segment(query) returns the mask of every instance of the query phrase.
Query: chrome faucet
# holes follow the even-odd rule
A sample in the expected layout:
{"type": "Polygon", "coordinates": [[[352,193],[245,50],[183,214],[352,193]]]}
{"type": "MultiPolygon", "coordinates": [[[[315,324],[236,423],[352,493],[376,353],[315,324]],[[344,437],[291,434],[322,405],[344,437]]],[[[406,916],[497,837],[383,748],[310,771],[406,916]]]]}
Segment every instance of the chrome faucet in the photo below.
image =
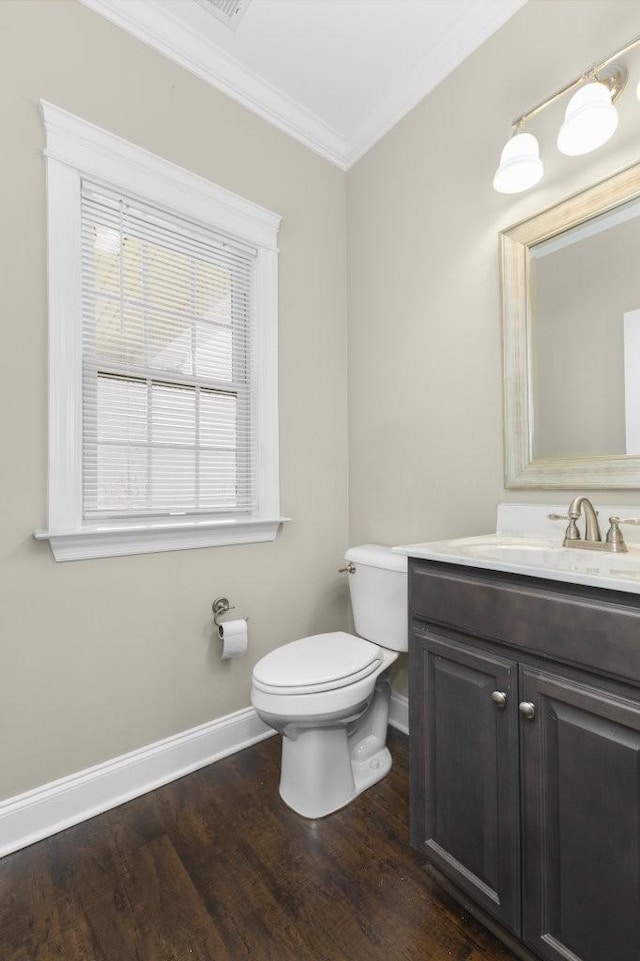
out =
{"type": "Polygon", "coordinates": [[[595,550],[603,550],[611,552],[627,552],[627,547],[619,527],[621,523],[640,525],[640,518],[630,518],[624,519],[614,516],[609,517],[610,526],[603,542],[599,525],[597,512],[591,502],[586,496],[578,495],[572,500],[567,515],[548,514],[549,518],[554,520],[565,519],[569,521],[565,532],[562,546],[568,548],[595,550]],[[577,522],[583,514],[585,521],[585,531],[583,539],[577,527],[577,522]]]}
{"type": "Polygon", "coordinates": [[[602,549],[602,537],[599,525],[597,513],[592,503],[586,496],[578,495],[572,501],[568,510],[569,523],[566,530],[563,543],[563,547],[577,547],[589,549],[602,549]],[[584,513],[585,525],[585,534],[582,540],[576,523],[584,513]]]}

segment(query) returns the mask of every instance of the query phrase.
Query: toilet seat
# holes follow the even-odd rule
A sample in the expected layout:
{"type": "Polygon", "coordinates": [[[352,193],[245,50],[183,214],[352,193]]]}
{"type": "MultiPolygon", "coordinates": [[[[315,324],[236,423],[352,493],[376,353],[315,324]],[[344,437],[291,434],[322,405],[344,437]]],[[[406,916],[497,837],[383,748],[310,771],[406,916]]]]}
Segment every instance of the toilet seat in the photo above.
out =
{"type": "Polygon", "coordinates": [[[344,632],[332,632],[309,636],[279,647],[262,658],[255,667],[253,673],[253,686],[266,693],[283,695],[312,694],[339,689],[354,684],[379,670],[385,659],[383,651],[371,642],[344,632]]]}

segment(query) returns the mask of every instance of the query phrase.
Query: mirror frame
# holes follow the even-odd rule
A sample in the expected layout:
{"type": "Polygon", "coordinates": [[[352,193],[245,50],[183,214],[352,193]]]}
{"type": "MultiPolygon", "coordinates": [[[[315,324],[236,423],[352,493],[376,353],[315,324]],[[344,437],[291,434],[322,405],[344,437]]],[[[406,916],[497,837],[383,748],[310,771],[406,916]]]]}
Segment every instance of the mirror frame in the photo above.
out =
{"type": "Polygon", "coordinates": [[[533,386],[531,380],[532,297],[530,267],[530,248],[640,196],[640,162],[591,187],[501,232],[500,245],[503,334],[505,486],[509,489],[559,489],[640,488],[640,455],[612,455],[533,459],[533,386]]]}

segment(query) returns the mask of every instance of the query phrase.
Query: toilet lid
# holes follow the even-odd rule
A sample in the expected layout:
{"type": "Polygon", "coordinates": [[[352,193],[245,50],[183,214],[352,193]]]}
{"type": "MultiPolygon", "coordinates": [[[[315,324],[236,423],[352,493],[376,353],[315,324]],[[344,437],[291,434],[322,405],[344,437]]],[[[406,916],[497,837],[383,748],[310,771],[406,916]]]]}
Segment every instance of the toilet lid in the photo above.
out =
{"type": "Polygon", "coordinates": [[[284,645],[269,653],[256,664],[253,673],[253,683],[259,690],[287,694],[312,693],[340,688],[356,682],[374,672],[383,662],[383,652],[374,644],[344,632],[332,632],[303,638],[284,645]]]}

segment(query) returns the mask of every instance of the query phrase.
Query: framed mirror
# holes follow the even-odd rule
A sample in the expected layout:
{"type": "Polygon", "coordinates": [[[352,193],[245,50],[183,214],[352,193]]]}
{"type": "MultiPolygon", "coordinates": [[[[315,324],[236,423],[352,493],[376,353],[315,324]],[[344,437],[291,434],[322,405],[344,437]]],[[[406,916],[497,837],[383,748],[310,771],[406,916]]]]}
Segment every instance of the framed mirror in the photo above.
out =
{"type": "Polygon", "coordinates": [[[561,489],[640,488],[640,163],[500,233],[503,316],[505,479],[507,488],[561,489]]]}

